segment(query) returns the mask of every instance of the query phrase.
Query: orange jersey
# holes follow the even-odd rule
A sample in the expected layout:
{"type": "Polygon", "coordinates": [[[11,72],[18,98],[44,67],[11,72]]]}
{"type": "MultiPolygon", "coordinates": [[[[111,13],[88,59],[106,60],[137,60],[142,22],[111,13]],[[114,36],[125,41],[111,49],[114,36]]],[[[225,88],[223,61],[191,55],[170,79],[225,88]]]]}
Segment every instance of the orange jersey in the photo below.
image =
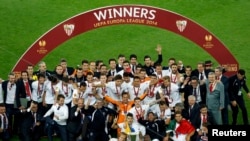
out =
{"type": "Polygon", "coordinates": [[[108,96],[105,96],[105,99],[109,102],[116,105],[117,106],[119,110],[117,122],[118,124],[124,122],[126,117],[127,112],[131,109],[134,103],[134,101],[129,101],[128,103],[124,103],[121,101],[117,101],[108,96]]]}
{"type": "Polygon", "coordinates": [[[143,83],[147,81],[150,81],[150,77],[146,77],[143,79],[141,79],[141,83],[143,83]]]}
{"type": "MultiPolygon", "coordinates": [[[[119,101],[115,100],[108,96],[105,96],[105,99],[109,102],[116,105],[117,106],[119,110],[117,122],[118,124],[124,122],[126,117],[127,112],[131,109],[134,103],[134,101],[129,101],[128,103],[124,103],[121,101],[119,101]]],[[[144,94],[139,97],[140,99],[144,99],[146,97],[147,93],[144,94]]]]}

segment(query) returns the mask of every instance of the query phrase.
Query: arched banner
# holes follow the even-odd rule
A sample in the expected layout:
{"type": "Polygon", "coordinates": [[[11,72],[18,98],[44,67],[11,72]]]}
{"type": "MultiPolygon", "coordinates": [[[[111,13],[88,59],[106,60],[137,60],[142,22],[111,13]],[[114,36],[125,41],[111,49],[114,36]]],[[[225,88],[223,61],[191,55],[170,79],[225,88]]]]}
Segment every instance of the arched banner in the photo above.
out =
{"type": "Polygon", "coordinates": [[[57,25],[51,29],[34,42],[26,51],[20,58],[11,71],[18,73],[23,70],[25,70],[28,64],[27,61],[31,64],[36,64],[49,53],[58,46],[64,42],[78,35],[93,29],[120,24],[134,24],[151,26],[161,28],[166,30],[171,31],[184,37],[190,40],[195,43],[201,48],[210,54],[219,64],[228,68],[227,74],[232,74],[238,71],[238,63],[234,57],[220,40],[207,30],[197,23],[188,18],[176,13],[160,8],[143,5],[115,5],[113,6],[103,7],[85,12],[70,18],[57,25]]]}

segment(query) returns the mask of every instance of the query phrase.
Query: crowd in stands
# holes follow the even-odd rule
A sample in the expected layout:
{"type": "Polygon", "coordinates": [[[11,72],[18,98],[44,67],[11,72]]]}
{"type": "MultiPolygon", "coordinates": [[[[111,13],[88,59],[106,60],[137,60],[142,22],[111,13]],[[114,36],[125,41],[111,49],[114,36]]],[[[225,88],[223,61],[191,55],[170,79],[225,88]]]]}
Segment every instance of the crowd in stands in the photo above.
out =
{"type": "Polygon", "coordinates": [[[0,138],[4,141],[10,141],[16,134],[21,141],[39,141],[42,136],[47,136],[48,140],[52,141],[56,135],[62,141],[171,141],[207,141],[208,125],[237,125],[239,108],[242,110],[243,125],[249,124],[243,93],[247,93],[247,95],[250,99],[250,93],[246,83],[245,70],[239,69],[236,74],[229,76],[224,75],[226,68],[219,66],[214,66],[211,61],[200,62],[194,67],[185,64],[181,61],[177,61],[176,58],[169,58],[167,66],[163,65],[163,58],[160,44],[156,49],[158,57],[156,61],[152,60],[150,55],[145,55],[143,63],[139,63],[136,54],[131,54],[128,59],[122,54],[118,55],[118,58],[110,58],[108,62],[103,62],[102,60],[90,61],[87,59],[82,60],[81,66],[75,68],[68,66],[66,59],[61,59],[58,65],[51,71],[46,68],[46,63],[42,60],[38,65],[39,70],[35,71],[33,65],[28,65],[26,70],[21,71],[21,76],[17,77],[13,72],[9,73],[7,80],[0,80],[0,138]],[[229,106],[232,111],[232,123],[229,123],[229,106]]]}

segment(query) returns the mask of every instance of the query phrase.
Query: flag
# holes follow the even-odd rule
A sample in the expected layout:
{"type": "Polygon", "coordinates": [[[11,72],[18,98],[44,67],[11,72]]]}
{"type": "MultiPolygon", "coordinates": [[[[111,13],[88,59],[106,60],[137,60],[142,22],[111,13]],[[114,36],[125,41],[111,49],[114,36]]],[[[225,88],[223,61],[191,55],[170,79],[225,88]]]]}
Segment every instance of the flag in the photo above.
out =
{"type": "Polygon", "coordinates": [[[129,128],[128,122],[124,123],[126,124],[125,133],[128,134],[131,132],[130,127],[129,128]]]}

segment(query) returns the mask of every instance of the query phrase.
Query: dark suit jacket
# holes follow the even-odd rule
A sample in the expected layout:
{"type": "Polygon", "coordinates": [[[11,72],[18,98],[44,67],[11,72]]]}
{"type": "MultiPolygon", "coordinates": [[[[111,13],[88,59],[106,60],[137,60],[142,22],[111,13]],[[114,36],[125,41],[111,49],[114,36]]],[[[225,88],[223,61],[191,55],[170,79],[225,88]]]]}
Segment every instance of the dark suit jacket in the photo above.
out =
{"type": "MultiPolygon", "coordinates": [[[[224,90],[225,100],[225,106],[227,106],[229,103],[229,98],[228,91],[229,81],[227,80],[229,80],[227,76],[223,75],[222,76],[220,80],[223,84],[224,86],[224,88],[225,92],[224,90]]],[[[224,107],[226,108],[228,107],[224,107]]]]}
{"type": "Polygon", "coordinates": [[[178,67],[178,72],[182,74],[185,74],[185,66],[182,66],[184,67],[180,70],[178,67]]]}
{"type": "MultiPolygon", "coordinates": [[[[201,118],[200,111],[196,116],[194,120],[192,121],[194,122],[191,122],[193,126],[197,129],[198,128],[200,128],[202,119],[201,118]]],[[[214,121],[211,113],[208,113],[207,122],[208,122],[212,125],[214,125],[214,121]]]]}
{"type": "MultiPolygon", "coordinates": [[[[110,69],[107,74],[107,77],[112,76],[111,71],[110,69]]],[[[121,70],[118,71],[118,69],[116,69],[116,73],[117,73],[121,70]]]]}
{"type": "MultiPolygon", "coordinates": [[[[23,81],[23,79],[19,79],[16,84],[17,85],[16,94],[16,101],[17,107],[20,107],[21,105],[20,98],[26,98],[27,93],[26,95],[25,85],[23,81]]],[[[33,81],[32,80],[28,80],[31,92],[32,92],[32,88],[31,85],[33,81]]]]}
{"type": "MultiPolygon", "coordinates": [[[[184,92],[184,97],[185,99],[184,104],[185,108],[188,108],[189,104],[188,106],[188,96],[193,94],[193,87],[190,85],[186,85],[183,90],[182,88],[181,90],[179,91],[184,92]]],[[[202,85],[200,85],[199,88],[201,98],[201,102],[198,104],[205,104],[206,102],[206,85],[204,84],[202,85]]]]}
{"type": "MultiPolygon", "coordinates": [[[[30,129],[33,125],[34,123],[34,119],[31,111],[29,112],[27,112],[23,113],[22,118],[21,127],[26,129],[30,129]]],[[[36,120],[38,120],[35,122],[41,122],[43,120],[43,116],[41,112],[39,111],[37,111],[35,115],[36,116],[36,120]]]]}
{"type": "MultiPolygon", "coordinates": [[[[0,115],[0,127],[2,127],[2,123],[3,124],[1,119],[2,117],[0,115]]],[[[8,118],[7,116],[6,120],[8,120],[8,118]]],[[[5,112],[6,116],[8,115],[6,114],[5,112]]],[[[10,127],[9,125],[8,127],[10,127]]],[[[10,121],[8,121],[8,122],[9,122],[10,121]]]]}
{"type": "MultiPolygon", "coordinates": [[[[79,112],[77,116],[75,116],[75,113],[77,109],[77,106],[75,106],[71,108],[70,111],[69,120],[67,126],[67,130],[72,133],[75,134],[76,134],[80,131],[81,127],[81,119],[82,121],[81,116],[81,115],[79,112]]],[[[84,112],[83,109],[82,112],[84,112]]],[[[85,117],[87,118],[86,115],[85,117]]]]}
{"type": "MultiPolygon", "coordinates": [[[[195,77],[199,78],[199,74],[200,74],[198,70],[199,69],[196,69],[191,72],[191,77],[193,76],[197,76],[195,77]]],[[[206,78],[208,78],[208,73],[212,71],[208,70],[204,70],[206,78]]]]}
{"type": "Polygon", "coordinates": [[[196,117],[200,112],[200,107],[198,103],[195,103],[190,111],[190,107],[188,107],[187,111],[189,111],[189,119],[191,123],[194,123],[196,119],[196,117]]]}
{"type": "Polygon", "coordinates": [[[118,72],[124,69],[123,68],[121,65],[120,67],[118,63],[116,66],[117,73],[118,72]]]}
{"type": "MultiPolygon", "coordinates": [[[[7,81],[2,82],[2,86],[3,94],[4,103],[6,103],[7,93],[8,86],[9,80],[5,80],[7,81]]],[[[15,84],[16,84],[16,83],[15,82],[15,84]]]]}
{"type": "Polygon", "coordinates": [[[91,118],[93,118],[93,121],[90,121],[89,126],[88,126],[90,131],[99,132],[104,132],[105,126],[105,122],[108,114],[112,114],[115,115],[117,114],[116,111],[113,110],[107,107],[103,107],[99,109],[96,109],[91,106],[88,108],[92,108],[88,110],[91,112],[91,116],[94,116],[93,115],[94,111],[95,112],[94,117],[91,118]]]}
{"type": "Polygon", "coordinates": [[[67,67],[67,69],[68,75],[72,75],[74,73],[75,69],[72,67],[67,67]]]}
{"type": "Polygon", "coordinates": [[[28,112],[20,113],[22,115],[18,118],[21,118],[19,122],[20,122],[20,134],[23,140],[25,141],[29,141],[38,140],[43,133],[43,124],[42,119],[43,121],[43,116],[40,111],[37,111],[35,115],[36,119],[36,123],[39,122],[40,122],[40,124],[39,126],[35,125],[35,120],[32,114],[32,112],[28,112]]]}

